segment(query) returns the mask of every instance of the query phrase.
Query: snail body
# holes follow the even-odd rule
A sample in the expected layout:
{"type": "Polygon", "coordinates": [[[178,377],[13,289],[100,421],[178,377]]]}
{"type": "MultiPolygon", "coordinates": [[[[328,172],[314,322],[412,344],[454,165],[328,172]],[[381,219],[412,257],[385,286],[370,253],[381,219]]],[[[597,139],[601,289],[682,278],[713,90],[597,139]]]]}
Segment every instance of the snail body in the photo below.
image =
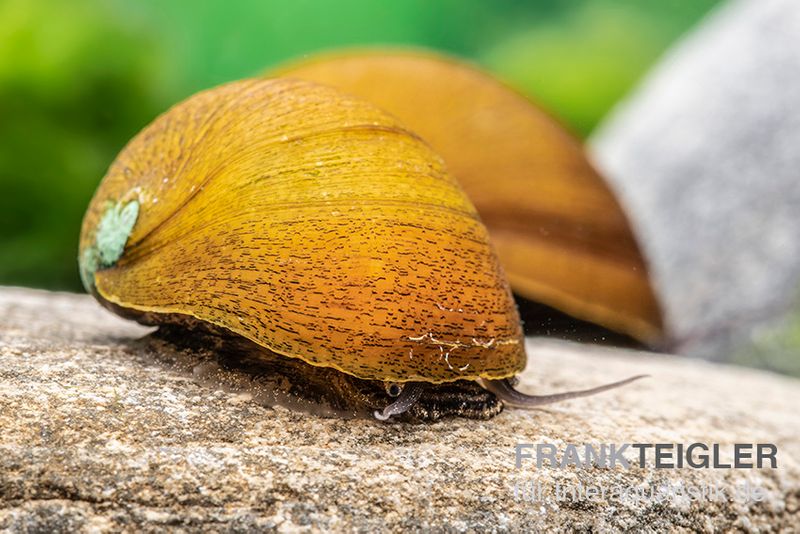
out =
{"type": "MultiPolygon", "coordinates": [[[[115,313],[189,337],[214,337],[229,345],[239,339],[254,359],[287,360],[322,384],[331,371],[347,378],[341,390],[367,403],[381,420],[412,411],[421,401],[447,389],[457,400],[480,384],[498,398],[523,407],[563,398],[525,396],[512,390],[508,381],[526,366],[524,340],[512,294],[483,222],[455,179],[448,174],[441,158],[415,133],[371,103],[310,82],[280,79],[238,81],[192,96],[155,120],[128,144],[109,169],[90,204],[82,226],[79,255],[80,274],[88,291],[115,313]],[[371,387],[369,395],[354,394],[371,387]]],[[[496,413],[472,405],[466,414],[482,418],[496,413]]]]}

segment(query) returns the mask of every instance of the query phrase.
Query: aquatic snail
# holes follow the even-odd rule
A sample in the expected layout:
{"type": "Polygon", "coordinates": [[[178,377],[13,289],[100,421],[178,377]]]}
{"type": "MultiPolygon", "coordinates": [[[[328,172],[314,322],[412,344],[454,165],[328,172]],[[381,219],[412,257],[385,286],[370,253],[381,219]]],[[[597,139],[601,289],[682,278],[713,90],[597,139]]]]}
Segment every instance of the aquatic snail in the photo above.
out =
{"type": "Polygon", "coordinates": [[[526,407],[592,394],[627,383],[637,377],[592,389],[549,396],[529,396],[515,391],[510,380],[526,366],[524,339],[510,287],[481,218],[443,161],[418,134],[371,102],[313,82],[281,78],[233,82],[198,94],[170,109],[135,137],[117,157],[98,188],[83,220],[79,256],[81,277],[88,291],[112,311],[187,339],[215,342],[256,359],[285,367],[285,376],[333,391],[339,402],[366,405],[380,420],[396,416],[427,420],[453,414],[486,419],[507,405],[526,407]]]}

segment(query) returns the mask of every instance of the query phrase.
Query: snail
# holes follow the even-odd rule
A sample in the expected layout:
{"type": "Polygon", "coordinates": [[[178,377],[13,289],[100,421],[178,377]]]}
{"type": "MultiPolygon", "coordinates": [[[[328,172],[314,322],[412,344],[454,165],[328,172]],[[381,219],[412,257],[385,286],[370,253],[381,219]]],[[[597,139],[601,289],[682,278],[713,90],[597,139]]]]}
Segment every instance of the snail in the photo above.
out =
{"type": "Polygon", "coordinates": [[[344,406],[372,410],[376,418],[432,419],[454,414],[487,419],[507,405],[526,407],[594,394],[629,382],[637,377],[592,389],[547,396],[529,396],[514,390],[513,379],[526,365],[524,338],[513,296],[487,231],[470,200],[430,146],[393,116],[368,101],[313,82],[280,78],[242,80],[202,92],[168,110],[129,142],[109,168],[86,211],[80,237],[79,268],[84,287],[108,309],[191,342],[219,346],[275,368],[302,388],[304,383],[344,406]]]}
{"type": "Polygon", "coordinates": [[[633,337],[648,346],[661,343],[664,337],[662,314],[650,280],[646,264],[626,216],[612,191],[588,161],[581,146],[565,129],[526,98],[485,73],[462,60],[423,50],[379,50],[330,52],[282,65],[267,74],[298,78],[328,85],[366,99],[391,113],[426,140],[441,155],[486,224],[514,293],[557,309],[572,316],[633,337]]]}

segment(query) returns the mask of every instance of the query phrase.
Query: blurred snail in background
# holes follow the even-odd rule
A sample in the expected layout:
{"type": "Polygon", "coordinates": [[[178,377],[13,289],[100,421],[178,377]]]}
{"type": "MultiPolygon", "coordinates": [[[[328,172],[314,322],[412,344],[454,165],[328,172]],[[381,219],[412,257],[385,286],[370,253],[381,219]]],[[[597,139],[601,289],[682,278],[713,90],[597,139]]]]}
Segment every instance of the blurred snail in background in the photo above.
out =
{"type": "Polygon", "coordinates": [[[280,78],[238,81],[199,93],[167,111],[132,140],[113,163],[94,196],[83,221],[79,255],[81,277],[88,291],[113,312],[159,328],[176,342],[203,343],[241,356],[285,378],[293,394],[318,398],[345,413],[373,413],[379,419],[433,420],[450,415],[489,419],[505,406],[528,407],[594,394],[630,382],[637,377],[587,390],[533,397],[514,390],[512,380],[526,365],[524,338],[511,288],[526,296],[647,342],[658,338],[662,324],[644,265],[621,209],[569,135],[520,96],[469,66],[417,52],[334,56],[281,69],[280,78]]]}
{"type": "Polygon", "coordinates": [[[297,78],[329,85],[372,102],[393,115],[428,142],[443,159],[476,208],[489,233],[514,292],[579,318],[621,332],[650,345],[661,340],[663,333],[662,316],[644,261],[626,216],[609,187],[588,162],[580,144],[556,122],[521,95],[476,68],[452,58],[424,51],[386,50],[324,54],[280,67],[270,74],[297,78]]]}

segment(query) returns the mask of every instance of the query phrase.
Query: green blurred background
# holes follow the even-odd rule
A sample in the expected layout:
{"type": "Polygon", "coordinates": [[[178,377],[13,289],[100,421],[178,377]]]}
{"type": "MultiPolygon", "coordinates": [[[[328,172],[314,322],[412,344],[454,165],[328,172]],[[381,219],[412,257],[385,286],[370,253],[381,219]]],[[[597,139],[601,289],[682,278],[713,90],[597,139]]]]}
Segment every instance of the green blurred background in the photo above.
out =
{"type": "Polygon", "coordinates": [[[82,213],[107,167],[128,139],[170,105],[199,90],[231,80],[258,74],[270,65],[322,49],[357,44],[412,44],[443,50],[475,60],[540,102],[581,136],[587,135],[613,104],[625,94],[668,45],[699,20],[719,0],[582,0],[283,0],[201,1],[1,0],[0,5],[0,285],[19,285],[81,291],[75,257],[82,213]]]}

